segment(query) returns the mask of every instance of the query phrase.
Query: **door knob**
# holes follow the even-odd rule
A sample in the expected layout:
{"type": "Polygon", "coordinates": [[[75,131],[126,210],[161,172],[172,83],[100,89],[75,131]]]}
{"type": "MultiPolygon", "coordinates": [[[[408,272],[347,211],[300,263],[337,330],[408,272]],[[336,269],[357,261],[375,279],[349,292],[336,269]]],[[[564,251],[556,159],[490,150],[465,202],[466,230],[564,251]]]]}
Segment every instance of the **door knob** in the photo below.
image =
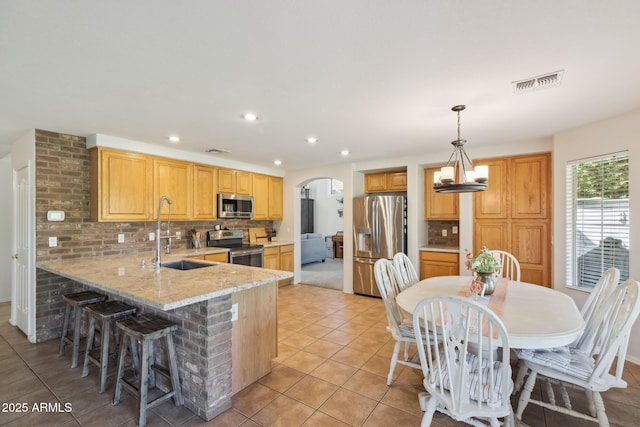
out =
{"type": "Polygon", "coordinates": [[[12,258],[15,259],[19,259],[19,254],[15,253],[17,254],[12,255],[12,258]]]}

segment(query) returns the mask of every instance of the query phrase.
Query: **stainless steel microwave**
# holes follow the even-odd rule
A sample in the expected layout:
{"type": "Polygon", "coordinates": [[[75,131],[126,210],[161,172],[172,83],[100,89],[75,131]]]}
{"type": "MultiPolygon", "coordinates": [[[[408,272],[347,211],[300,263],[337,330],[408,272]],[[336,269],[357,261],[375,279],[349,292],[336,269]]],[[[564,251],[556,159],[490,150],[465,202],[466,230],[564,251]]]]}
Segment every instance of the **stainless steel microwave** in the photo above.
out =
{"type": "Polygon", "coordinates": [[[230,194],[218,194],[218,218],[240,218],[249,219],[253,217],[253,196],[230,194]]]}

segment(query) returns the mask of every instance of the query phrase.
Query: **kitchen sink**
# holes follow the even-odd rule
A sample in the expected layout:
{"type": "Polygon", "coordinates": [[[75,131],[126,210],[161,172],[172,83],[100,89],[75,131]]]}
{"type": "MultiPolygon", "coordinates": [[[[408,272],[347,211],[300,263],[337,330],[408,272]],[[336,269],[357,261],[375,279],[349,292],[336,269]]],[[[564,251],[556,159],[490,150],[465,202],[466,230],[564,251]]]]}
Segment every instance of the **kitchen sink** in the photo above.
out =
{"type": "Polygon", "coordinates": [[[189,270],[206,267],[211,267],[217,264],[202,263],[193,261],[185,260],[180,260],[182,261],[177,261],[161,263],[161,267],[174,269],[179,270],[189,270]]]}

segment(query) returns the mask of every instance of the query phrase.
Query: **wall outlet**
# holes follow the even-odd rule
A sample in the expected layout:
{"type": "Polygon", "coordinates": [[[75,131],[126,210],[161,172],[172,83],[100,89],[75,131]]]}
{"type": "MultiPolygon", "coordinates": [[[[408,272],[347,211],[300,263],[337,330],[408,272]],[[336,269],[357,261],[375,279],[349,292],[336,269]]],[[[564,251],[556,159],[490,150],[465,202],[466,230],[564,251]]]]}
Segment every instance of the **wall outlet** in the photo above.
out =
{"type": "Polygon", "coordinates": [[[443,237],[447,237],[447,229],[443,229],[442,231],[442,235],[443,237]]]}
{"type": "Polygon", "coordinates": [[[452,229],[452,234],[458,234],[458,226],[453,226],[452,229]]]}
{"type": "Polygon", "coordinates": [[[150,232],[149,235],[149,239],[150,241],[154,241],[155,239],[155,234],[154,232],[150,232]]]}
{"type": "Polygon", "coordinates": [[[181,239],[181,231],[180,233],[179,231],[175,233],[176,239],[181,239]]]}
{"type": "Polygon", "coordinates": [[[238,319],[238,304],[236,303],[237,304],[232,304],[231,313],[231,321],[237,321],[238,319]]]}
{"type": "Polygon", "coordinates": [[[125,238],[124,234],[118,234],[118,243],[123,243],[125,242],[125,238]]]}
{"type": "Polygon", "coordinates": [[[49,247],[57,247],[57,237],[49,237],[49,247]]]}

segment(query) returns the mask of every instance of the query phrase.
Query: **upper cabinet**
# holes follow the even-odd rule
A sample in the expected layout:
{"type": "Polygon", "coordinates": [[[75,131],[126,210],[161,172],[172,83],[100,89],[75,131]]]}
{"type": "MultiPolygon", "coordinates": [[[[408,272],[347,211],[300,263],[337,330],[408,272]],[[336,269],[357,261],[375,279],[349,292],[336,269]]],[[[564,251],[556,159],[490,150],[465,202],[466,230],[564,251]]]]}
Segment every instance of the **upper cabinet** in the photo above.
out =
{"type": "Polygon", "coordinates": [[[161,217],[165,219],[170,212],[170,219],[177,220],[188,220],[193,218],[193,164],[185,162],[172,160],[161,158],[153,158],[154,172],[154,178],[153,182],[154,194],[153,200],[158,201],[163,196],[167,196],[173,202],[170,204],[164,204],[162,208],[161,217]]]}
{"type": "Polygon", "coordinates": [[[365,193],[392,192],[401,192],[407,190],[407,176],[406,171],[386,171],[384,172],[369,173],[365,174],[365,193]]]}
{"type": "Polygon", "coordinates": [[[433,189],[434,173],[441,168],[430,168],[424,170],[424,220],[459,220],[459,194],[448,194],[438,193],[433,189]]]}
{"type": "MultiPolygon", "coordinates": [[[[165,195],[171,199],[171,220],[212,220],[217,218],[217,193],[224,193],[254,195],[254,220],[283,220],[283,178],[229,169],[221,169],[211,166],[141,154],[96,147],[90,149],[91,175],[91,220],[100,222],[119,221],[151,221],[156,219],[158,200],[165,195]]],[[[166,219],[170,206],[164,203],[161,214],[162,218],[166,219]]]]}
{"type": "Polygon", "coordinates": [[[252,174],[254,206],[254,220],[281,220],[283,217],[283,179],[278,177],[256,174],[252,174]]]}
{"type": "Polygon", "coordinates": [[[153,203],[152,185],[153,177],[153,164],[151,158],[145,155],[98,148],[90,149],[91,174],[91,221],[147,221],[153,219],[152,207],[153,203]]]}
{"type": "Polygon", "coordinates": [[[217,190],[217,168],[203,165],[194,165],[194,176],[193,195],[194,199],[193,210],[193,218],[205,220],[217,218],[217,202],[216,198],[217,190]]]}
{"type": "Polygon", "coordinates": [[[252,195],[252,175],[250,172],[227,169],[218,169],[218,193],[231,194],[252,195]]]}

